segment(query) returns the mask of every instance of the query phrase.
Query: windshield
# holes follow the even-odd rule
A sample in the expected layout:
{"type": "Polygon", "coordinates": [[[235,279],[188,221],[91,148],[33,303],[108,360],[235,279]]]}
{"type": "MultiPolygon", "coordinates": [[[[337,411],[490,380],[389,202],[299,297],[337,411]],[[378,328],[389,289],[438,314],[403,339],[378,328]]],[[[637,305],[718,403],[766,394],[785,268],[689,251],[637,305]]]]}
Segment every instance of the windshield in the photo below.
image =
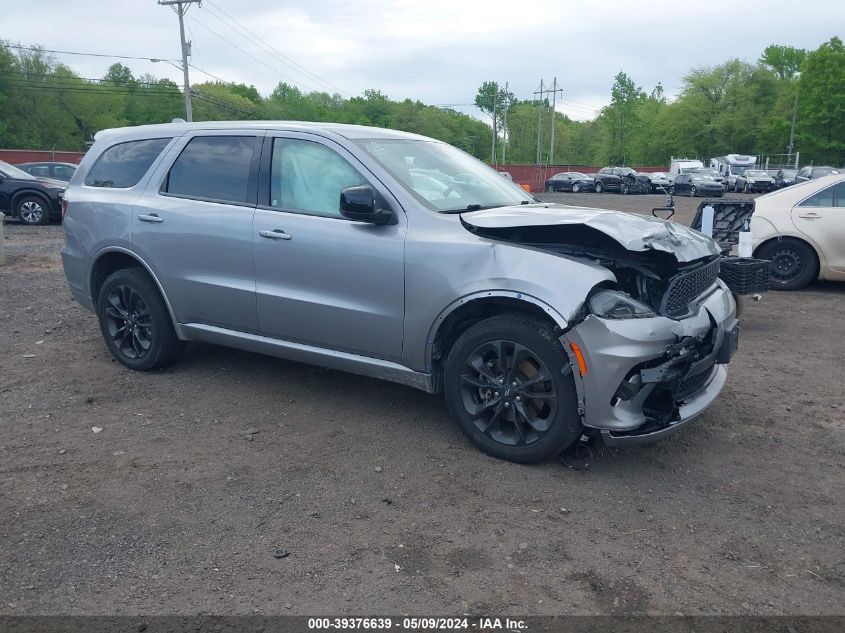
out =
{"type": "Polygon", "coordinates": [[[0,161],[0,170],[9,177],[18,179],[37,180],[33,176],[15,166],[4,161],[0,161]]]}
{"type": "Polygon", "coordinates": [[[627,175],[634,174],[638,173],[633,170],[633,169],[626,167],[620,167],[619,170],[622,174],[627,175]]]}
{"type": "Polygon", "coordinates": [[[797,174],[797,170],[783,170],[782,175],[783,173],[783,177],[788,178],[794,178],[797,174]]]}
{"type": "Polygon", "coordinates": [[[440,212],[455,212],[524,204],[536,201],[531,196],[515,184],[470,155],[450,145],[435,141],[396,139],[364,139],[355,142],[397,179],[418,200],[428,208],[440,212]]]}
{"type": "Polygon", "coordinates": [[[696,173],[691,176],[692,180],[702,181],[707,180],[714,180],[713,176],[708,173],[696,173]]]}
{"type": "Polygon", "coordinates": [[[755,177],[764,177],[768,176],[768,175],[766,171],[758,170],[749,170],[744,173],[748,176],[755,177]]]}
{"type": "Polygon", "coordinates": [[[741,175],[745,173],[748,168],[747,166],[737,166],[733,165],[729,167],[730,171],[731,174],[736,175],[741,175]]]}
{"type": "Polygon", "coordinates": [[[651,178],[656,179],[662,179],[666,178],[666,174],[661,172],[655,172],[651,174],[650,173],[651,178]]]}

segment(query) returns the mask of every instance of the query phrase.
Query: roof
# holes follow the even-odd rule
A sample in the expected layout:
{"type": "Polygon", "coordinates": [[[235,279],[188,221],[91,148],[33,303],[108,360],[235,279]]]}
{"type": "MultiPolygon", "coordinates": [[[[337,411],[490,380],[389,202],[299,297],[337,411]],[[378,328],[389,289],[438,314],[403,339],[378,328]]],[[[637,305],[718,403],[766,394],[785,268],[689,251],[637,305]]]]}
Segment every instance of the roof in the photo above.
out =
{"type": "Polygon", "coordinates": [[[113,137],[117,139],[154,138],[158,136],[169,136],[180,135],[190,131],[203,130],[276,130],[306,132],[339,137],[352,140],[367,139],[398,139],[436,141],[435,139],[415,134],[384,128],[334,123],[290,121],[213,121],[188,123],[180,121],[170,123],[136,126],[103,130],[94,135],[96,140],[113,137]]]}

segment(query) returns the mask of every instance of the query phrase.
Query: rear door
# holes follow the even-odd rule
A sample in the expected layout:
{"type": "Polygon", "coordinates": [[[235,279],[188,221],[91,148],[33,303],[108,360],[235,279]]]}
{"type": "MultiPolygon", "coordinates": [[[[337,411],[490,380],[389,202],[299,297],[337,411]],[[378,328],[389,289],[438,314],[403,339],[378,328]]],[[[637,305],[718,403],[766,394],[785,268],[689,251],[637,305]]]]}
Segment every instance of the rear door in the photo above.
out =
{"type": "Polygon", "coordinates": [[[265,141],[261,169],[261,184],[253,231],[257,297],[260,327],[264,335],[318,347],[401,362],[404,313],[404,241],[406,229],[405,217],[389,193],[357,159],[339,144],[314,134],[270,132],[265,141]],[[375,225],[344,219],[339,212],[340,189],[361,184],[370,185],[385,204],[393,208],[400,221],[394,225],[375,225]]]}
{"type": "Polygon", "coordinates": [[[252,252],[252,224],[256,200],[258,159],[263,131],[215,131],[190,132],[179,140],[150,182],[146,193],[134,209],[132,225],[132,247],[152,266],[170,301],[177,320],[181,323],[199,323],[248,332],[256,332],[258,325],[252,252]]]}
{"type": "Polygon", "coordinates": [[[796,228],[814,242],[831,268],[840,272],[845,272],[845,181],[841,181],[819,191],[802,201],[791,210],[792,220],[796,228]]]}

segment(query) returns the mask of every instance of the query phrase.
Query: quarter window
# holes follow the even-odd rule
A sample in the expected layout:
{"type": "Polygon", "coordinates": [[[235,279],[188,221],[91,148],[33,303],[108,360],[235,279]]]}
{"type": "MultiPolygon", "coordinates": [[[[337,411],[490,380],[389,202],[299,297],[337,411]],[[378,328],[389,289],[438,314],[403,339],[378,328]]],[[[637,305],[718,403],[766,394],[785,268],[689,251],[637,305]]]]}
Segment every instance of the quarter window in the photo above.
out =
{"type": "Polygon", "coordinates": [[[180,197],[195,198],[243,204],[247,202],[250,170],[256,138],[252,136],[203,136],[193,138],[182,151],[171,168],[163,190],[168,194],[180,197]]]}
{"type": "Polygon", "coordinates": [[[125,142],[113,146],[104,151],[98,159],[86,177],[85,184],[92,187],[117,188],[130,188],[138,183],[164,148],[169,142],[171,138],[158,138],[125,142]]]}
{"type": "Polygon", "coordinates": [[[333,217],[341,217],[339,206],[341,190],[348,187],[369,184],[360,172],[334,150],[315,142],[297,139],[276,138],[273,142],[270,189],[270,206],[292,212],[333,217]]]}

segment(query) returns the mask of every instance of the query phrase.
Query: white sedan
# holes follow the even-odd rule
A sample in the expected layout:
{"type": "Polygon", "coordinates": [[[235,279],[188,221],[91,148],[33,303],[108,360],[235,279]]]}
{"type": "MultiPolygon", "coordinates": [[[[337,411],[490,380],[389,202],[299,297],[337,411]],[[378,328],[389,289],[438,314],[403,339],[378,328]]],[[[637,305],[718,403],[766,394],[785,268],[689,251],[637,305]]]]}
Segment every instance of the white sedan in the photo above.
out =
{"type": "Polygon", "coordinates": [[[771,261],[771,289],[794,290],[804,287],[816,279],[845,280],[845,175],[831,175],[798,184],[756,198],[751,224],[752,244],[755,257],[771,261]]]}

